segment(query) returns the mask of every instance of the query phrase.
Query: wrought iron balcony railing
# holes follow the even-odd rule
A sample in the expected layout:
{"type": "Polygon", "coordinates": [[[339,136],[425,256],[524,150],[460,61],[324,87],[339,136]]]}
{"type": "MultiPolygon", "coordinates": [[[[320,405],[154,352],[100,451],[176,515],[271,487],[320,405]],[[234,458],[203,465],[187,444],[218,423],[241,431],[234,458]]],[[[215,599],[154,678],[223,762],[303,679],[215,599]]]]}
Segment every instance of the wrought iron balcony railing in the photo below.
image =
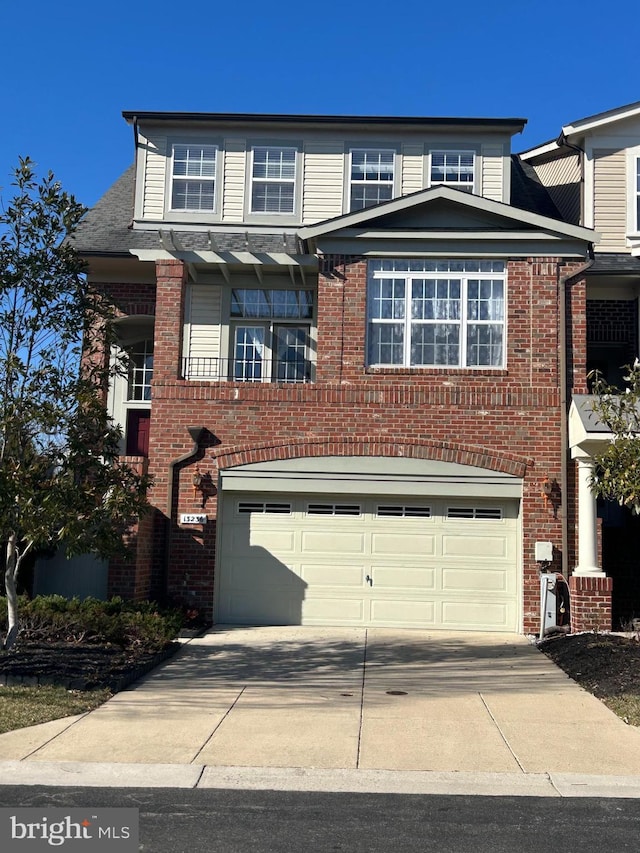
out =
{"type": "Polygon", "coordinates": [[[234,359],[203,357],[189,357],[183,359],[182,374],[183,379],[222,382],[304,383],[312,383],[314,366],[310,360],[302,358],[276,359],[268,358],[244,359],[234,359]]]}

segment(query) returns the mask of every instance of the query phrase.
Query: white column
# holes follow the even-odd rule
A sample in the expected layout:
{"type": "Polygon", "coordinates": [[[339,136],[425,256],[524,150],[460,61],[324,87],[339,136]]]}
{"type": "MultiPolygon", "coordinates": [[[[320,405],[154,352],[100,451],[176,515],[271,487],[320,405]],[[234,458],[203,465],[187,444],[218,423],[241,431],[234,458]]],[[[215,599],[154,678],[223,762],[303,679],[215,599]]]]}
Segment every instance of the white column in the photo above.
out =
{"type": "Polygon", "coordinates": [[[597,554],[597,514],[596,499],[590,488],[590,480],[592,473],[592,460],[587,457],[577,457],[578,492],[578,565],[572,574],[580,576],[607,576],[598,565],[597,554]]]}

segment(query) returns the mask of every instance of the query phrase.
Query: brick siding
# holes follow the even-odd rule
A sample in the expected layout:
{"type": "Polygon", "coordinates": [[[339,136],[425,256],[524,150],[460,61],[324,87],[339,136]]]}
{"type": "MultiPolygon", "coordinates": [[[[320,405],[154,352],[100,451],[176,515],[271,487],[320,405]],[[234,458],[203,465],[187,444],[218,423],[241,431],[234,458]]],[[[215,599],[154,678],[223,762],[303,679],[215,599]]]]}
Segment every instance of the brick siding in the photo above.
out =
{"type": "MultiPolygon", "coordinates": [[[[508,265],[508,300],[507,367],[503,370],[436,369],[375,370],[365,367],[366,263],[360,258],[323,258],[318,286],[317,382],[307,385],[191,382],[179,379],[186,270],[178,260],[157,263],[155,347],[149,466],[155,482],[150,496],[156,513],[138,535],[142,556],[135,566],[136,580],[132,582],[123,570],[113,574],[113,586],[148,594],[165,584],[171,598],[212,615],[217,511],[217,494],[207,498],[205,510],[209,519],[205,529],[178,526],[179,513],[202,511],[202,496],[192,488],[195,465],[217,485],[219,471],[232,465],[305,456],[403,456],[479,466],[523,477],[522,520],[524,631],[536,632],[539,626],[539,584],[533,544],[538,540],[552,540],[559,556],[552,568],[560,570],[561,525],[558,507],[541,494],[544,479],[561,482],[560,462],[559,299],[558,274],[566,275],[581,264],[559,264],[559,258],[510,261],[508,265]],[[188,429],[202,426],[210,432],[209,447],[194,448],[188,429]]],[[[585,285],[583,280],[569,287],[570,353],[569,371],[576,391],[586,390],[584,372],[586,361],[585,285]]],[[[574,513],[572,492],[569,513],[574,513]]]]}

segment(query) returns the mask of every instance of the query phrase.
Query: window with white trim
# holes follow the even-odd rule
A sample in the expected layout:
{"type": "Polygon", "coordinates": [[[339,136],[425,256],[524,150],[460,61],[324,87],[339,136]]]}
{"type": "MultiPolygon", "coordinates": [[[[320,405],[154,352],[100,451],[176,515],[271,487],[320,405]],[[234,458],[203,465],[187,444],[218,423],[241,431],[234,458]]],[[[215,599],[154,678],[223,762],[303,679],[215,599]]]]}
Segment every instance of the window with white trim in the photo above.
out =
{"type": "Polygon", "coordinates": [[[352,149],[350,153],[350,210],[355,211],[375,205],[393,199],[395,153],[393,150],[379,149],[352,149]]]}
{"type": "Polygon", "coordinates": [[[215,186],[216,182],[217,146],[200,144],[173,144],[172,149],[172,165],[171,210],[215,212],[215,186]]]}
{"type": "Polygon", "coordinates": [[[292,147],[256,146],[252,148],[251,187],[251,213],[293,214],[295,207],[296,169],[297,148],[292,147]]]}
{"type": "Polygon", "coordinates": [[[410,367],[443,367],[500,368],[504,366],[506,268],[504,261],[482,260],[382,260],[370,261],[368,266],[367,331],[367,366],[410,367]]]}
{"type": "Polygon", "coordinates": [[[231,291],[232,353],[229,377],[236,381],[289,382],[311,382],[311,357],[310,334],[314,306],[313,291],[286,289],[257,289],[235,288],[231,291]]]}
{"type": "Polygon", "coordinates": [[[473,193],[475,172],[475,153],[471,151],[459,151],[444,150],[430,152],[430,186],[442,184],[464,190],[473,193]]]}
{"type": "Polygon", "coordinates": [[[151,401],[151,382],[153,374],[153,360],[154,344],[152,339],[146,339],[131,346],[126,349],[128,366],[127,401],[151,401]]]}

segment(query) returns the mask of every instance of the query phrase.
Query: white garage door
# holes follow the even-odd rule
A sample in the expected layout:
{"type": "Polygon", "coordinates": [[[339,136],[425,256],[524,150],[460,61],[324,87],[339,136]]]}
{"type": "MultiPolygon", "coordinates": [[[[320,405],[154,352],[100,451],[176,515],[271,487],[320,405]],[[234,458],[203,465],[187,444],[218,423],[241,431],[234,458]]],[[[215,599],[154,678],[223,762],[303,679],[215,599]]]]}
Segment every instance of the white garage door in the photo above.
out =
{"type": "Polygon", "coordinates": [[[449,498],[397,498],[319,495],[245,494],[229,493],[224,500],[216,589],[216,620],[223,624],[287,624],[422,627],[508,631],[518,631],[517,501],[449,498]]]}

